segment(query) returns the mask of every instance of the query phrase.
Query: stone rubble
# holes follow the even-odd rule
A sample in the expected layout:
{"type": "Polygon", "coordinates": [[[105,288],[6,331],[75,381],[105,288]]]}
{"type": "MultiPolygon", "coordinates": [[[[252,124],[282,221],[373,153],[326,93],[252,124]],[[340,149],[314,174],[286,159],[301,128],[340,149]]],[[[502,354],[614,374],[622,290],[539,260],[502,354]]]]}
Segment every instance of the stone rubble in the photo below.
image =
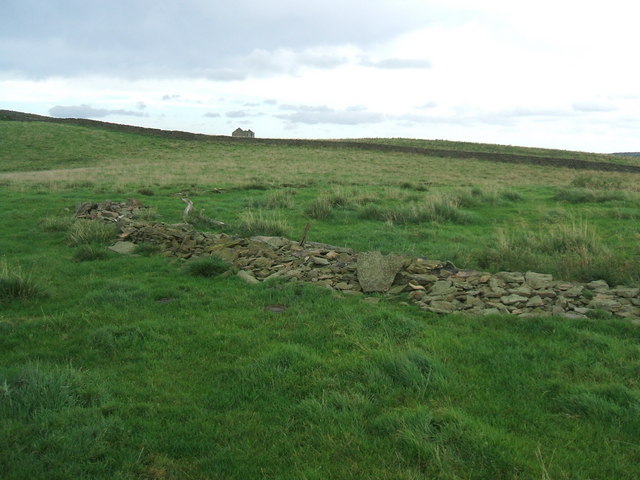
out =
{"type": "Polygon", "coordinates": [[[158,245],[165,255],[185,259],[210,255],[216,255],[239,269],[238,275],[250,284],[276,279],[307,282],[347,294],[359,295],[376,292],[405,297],[424,310],[444,314],[456,312],[477,315],[500,313],[526,317],[554,315],[570,318],[587,318],[588,313],[595,310],[606,312],[617,317],[640,318],[640,289],[623,286],[610,287],[605,281],[599,280],[584,284],[556,281],[551,275],[533,272],[501,272],[494,274],[470,270],[460,270],[450,262],[396,255],[385,256],[377,252],[356,253],[351,249],[310,242],[301,247],[298,242],[281,237],[258,236],[250,238],[241,238],[221,233],[198,232],[190,224],[171,224],[134,220],[143,206],[138,202],[131,200],[125,203],[107,202],[100,204],[82,204],[75,213],[78,217],[118,223],[120,240],[136,244],[149,243],[158,245]]]}

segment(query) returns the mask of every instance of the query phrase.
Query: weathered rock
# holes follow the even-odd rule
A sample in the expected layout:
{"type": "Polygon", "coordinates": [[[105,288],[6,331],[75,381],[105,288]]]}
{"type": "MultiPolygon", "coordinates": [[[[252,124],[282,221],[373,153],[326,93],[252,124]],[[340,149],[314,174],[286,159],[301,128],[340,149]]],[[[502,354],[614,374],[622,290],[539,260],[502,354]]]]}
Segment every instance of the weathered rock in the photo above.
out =
{"type": "Polygon", "coordinates": [[[237,276],[245,282],[249,284],[255,284],[260,283],[258,279],[257,279],[252,275],[248,272],[244,270],[240,270],[239,272],[238,270],[237,276]]]}
{"type": "Polygon", "coordinates": [[[454,305],[450,302],[440,301],[432,301],[427,309],[432,312],[437,313],[452,313],[455,309],[454,305]]]}
{"type": "Polygon", "coordinates": [[[120,254],[132,254],[135,250],[137,246],[135,243],[127,241],[120,241],[107,248],[110,250],[120,254]]]}
{"type": "Polygon", "coordinates": [[[540,296],[536,295],[537,296],[532,297],[527,301],[526,306],[526,307],[533,308],[540,307],[544,306],[544,302],[540,296]]]}
{"type": "Polygon", "coordinates": [[[614,312],[620,310],[621,306],[619,302],[611,297],[610,296],[598,294],[589,302],[588,307],[592,309],[597,309],[604,310],[610,312],[614,312]]]}
{"type": "Polygon", "coordinates": [[[363,292],[367,293],[372,292],[387,292],[393,283],[395,277],[402,267],[405,261],[401,256],[395,255],[390,255],[384,256],[378,251],[372,252],[363,252],[357,255],[357,277],[363,292]]]}
{"type": "Polygon", "coordinates": [[[535,290],[547,289],[550,288],[553,279],[552,275],[547,274],[543,274],[529,271],[525,273],[525,281],[528,286],[535,290]]]}
{"type": "Polygon", "coordinates": [[[448,280],[439,280],[434,283],[429,293],[432,296],[444,296],[456,293],[457,291],[453,286],[452,282],[448,280]]]}
{"type": "Polygon", "coordinates": [[[599,281],[593,281],[586,284],[585,286],[591,290],[597,292],[606,292],[609,290],[609,286],[606,281],[602,280],[597,280],[599,281]]]}
{"type": "Polygon", "coordinates": [[[515,294],[511,294],[511,295],[501,297],[500,299],[502,304],[506,305],[510,305],[521,304],[528,301],[528,297],[523,297],[515,294]]]}
{"type": "Polygon", "coordinates": [[[312,262],[316,265],[325,266],[330,264],[329,260],[325,259],[327,258],[317,257],[315,256],[311,258],[312,262]]]}
{"type": "Polygon", "coordinates": [[[265,243],[274,249],[278,249],[288,245],[291,243],[291,240],[283,237],[265,236],[255,236],[250,238],[250,240],[265,243]]]}
{"type": "Polygon", "coordinates": [[[515,283],[520,284],[524,282],[524,277],[521,273],[515,272],[500,272],[495,274],[495,277],[501,280],[506,283],[515,283]]]}
{"type": "Polygon", "coordinates": [[[616,286],[612,291],[612,293],[619,297],[628,298],[638,297],[640,293],[640,289],[636,288],[629,288],[621,286],[616,286]]]}

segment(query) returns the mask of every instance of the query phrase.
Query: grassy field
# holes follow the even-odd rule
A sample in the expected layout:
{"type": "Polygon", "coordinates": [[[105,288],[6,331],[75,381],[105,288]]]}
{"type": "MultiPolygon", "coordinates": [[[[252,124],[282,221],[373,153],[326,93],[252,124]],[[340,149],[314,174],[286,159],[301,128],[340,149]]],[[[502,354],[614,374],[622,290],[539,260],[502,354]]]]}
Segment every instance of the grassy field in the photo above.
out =
{"type": "MultiPolygon", "coordinates": [[[[610,157],[545,150],[540,155],[559,158],[558,168],[320,145],[275,145],[210,138],[186,139],[85,125],[0,121],[0,407],[0,471],[6,479],[249,479],[258,478],[513,479],[634,479],[640,477],[640,328],[637,322],[603,317],[587,321],[547,318],[437,316],[382,296],[376,305],[309,285],[270,283],[248,286],[234,276],[211,276],[143,247],[136,256],[122,256],[106,250],[113,232],[80,230],[71,213],[78,202],[136,198],[151,206],[157,220],[175,222],[181,219],[184,195],[195,203],[194,225],[201,230],[221,229],[210,220],[224,220],[226,233],[282,234],[297,239],[310,221],[309,240],[367,250],[381,250],[454,261],[458,267],[488,270],[535,270],[568,280],[606,279],[610,284],[640,285],[640,174],[566,168],[563,159],[574,157],[602,163],[610,157]]],[[[534,153],[502,146],[446,144],[446,148],[522,155],[534,153]]]]}

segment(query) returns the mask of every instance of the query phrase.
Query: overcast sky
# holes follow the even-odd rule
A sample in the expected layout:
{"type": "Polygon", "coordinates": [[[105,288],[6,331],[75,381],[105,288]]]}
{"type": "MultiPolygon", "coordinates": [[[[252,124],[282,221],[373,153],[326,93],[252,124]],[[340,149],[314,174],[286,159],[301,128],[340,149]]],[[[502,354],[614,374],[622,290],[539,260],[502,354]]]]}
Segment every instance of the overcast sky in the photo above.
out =
{"type": "Polygon", "coordinates": [[[316,3],[297,0],[0,0],[0,108],[61,117],[80,117],[159,128],[228,135],[237,127],[250,128],[260,137],[323,138],[400,137],[457,140],[603,152],[640,151],[640,69],[637,28],[640,6],[629,0],[590,1],[558,0],[325,0],[316,3]]]}

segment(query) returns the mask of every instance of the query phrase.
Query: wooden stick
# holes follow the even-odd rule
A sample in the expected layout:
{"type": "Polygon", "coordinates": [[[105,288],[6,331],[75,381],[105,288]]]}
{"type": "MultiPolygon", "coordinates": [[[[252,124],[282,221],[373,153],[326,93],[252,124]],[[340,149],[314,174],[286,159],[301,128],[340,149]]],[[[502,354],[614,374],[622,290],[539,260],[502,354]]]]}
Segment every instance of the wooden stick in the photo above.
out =
{"type": "Polygon", "coordinates": [[[307,235],[311,226],[310,222],[309,224],[308,222],[305,226],[303,235],[301,239],[299,245],[303,247],[306,241],[307,235]]]}

